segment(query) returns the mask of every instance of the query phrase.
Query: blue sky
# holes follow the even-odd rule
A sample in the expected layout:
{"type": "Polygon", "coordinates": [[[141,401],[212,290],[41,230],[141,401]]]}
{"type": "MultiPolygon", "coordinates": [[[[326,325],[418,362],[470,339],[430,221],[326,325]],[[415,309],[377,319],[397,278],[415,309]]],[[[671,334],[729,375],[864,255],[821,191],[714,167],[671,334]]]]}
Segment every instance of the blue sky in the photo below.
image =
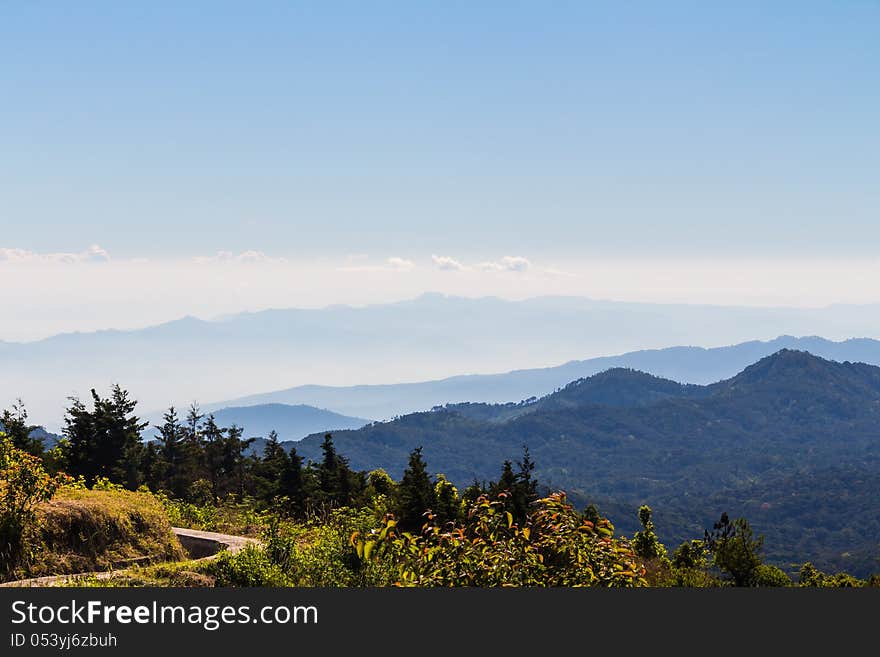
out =
{"type": "Polygon", "coordinates": [[[797,306],[880,302],[880,183],[880,3],[874,2],[442,2],[33,2],[0,3],[0,306],[6,309],[0,339],[34,339],[60,331],[139,326],[190,314],[205,316],[270,307],[387,302],[431,291],[471,296],[564,294],[638,301],[797,306]]]}
{"type": "Polygon", "coordinates": [[[117,257],[178,257],[255,249],[280,257],[341,257],[352,254],[416,258],[438,253],[460,258],[494,258],[510,254],[551,262],[580,258],[667,254],[672,257],[874,256],[880,236],[880,130],[880,3],[852,2],[620,3],[556,2],[254,2],[15,2],[0,7],[0,246],[42,252],[76,252],[95,242],[117,257]]]}

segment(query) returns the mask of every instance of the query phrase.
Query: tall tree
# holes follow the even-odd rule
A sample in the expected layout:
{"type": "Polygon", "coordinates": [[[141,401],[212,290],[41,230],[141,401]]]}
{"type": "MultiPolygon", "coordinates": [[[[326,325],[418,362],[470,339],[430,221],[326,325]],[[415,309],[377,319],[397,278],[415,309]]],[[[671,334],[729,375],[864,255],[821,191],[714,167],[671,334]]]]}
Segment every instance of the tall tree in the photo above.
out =
{"type": "Polygon", "coordinates": [[[756,586],[760,567],[763,561],[760,553],[763,547],[763,536],[755,538],[748,521],[743,517],[731,522],[727,513],[723,513],[719,521],[713,524],[713,532],[705,531],[704,541],[708,550],[713,556],[713,563],[732,580],[735,586],[756,586]]]}
{"type": "Polygon", "coordinates": [[[515,522],[521,524],[525,522],[530,510],[530,505],[538,499],[538,482],[533,475],[535,464],[531,458],[528,446],[523,446],[522,458],[517,463],[517,471],[509,460],[504,461],[498,482],[492,482],[489,487],[490,496],[497,497],[504,494],[504,508],[513,515],[515,522]]]}
{"type": "Polygon", "coordinates": [[[199,434],[202,451],[204,468],[210,484],[212,498],[216,501],[221,496],[220,485],[223,475],[222,469],[224,464],[224,440],[227,429],[217,425],[213,414],[209,414],[201,427],[199,434]]]}
{"type": "Polygon", "coordinates": [[[294,517],[303,517],[306,511],[307,493],[304,474],[302,466],[302,458],[297,453],[295,448],[291,448],[290,453],[284,453],[284,459],[280,477],[280,493],[285,502],[287,512],[294,517]]]}
{"type": "Polygon", "coordinates": [[[427,466],[422,455],[422,447],[418,447],[410,453],[408,466],[404,473],[397,490],[397,511],[400,527],[411,532],[420,529],[424,523],[424,514],[435,507],[434,487],[427,471],[427,466]]]}
{"type": "Polygon", "coordinates": [[[223,458],[223,469],[228,479],[226,486],[227,492],[235,492],[239,499],[244,497],[246,487],[247,471],[246,465],[248,460],[246,452],[256,438],[243,438],[243,428],[233,424],[228,430],[224,441],[223,458]]]}
{"type": "Polygon", "coordinates": [[[154,487],[169,490],[178,497],[185,495],[187,483],[182,468],[187,429],[181,422],[175,407],[171,406],[163,415],[163,424],[155,426],[159,433],[155,437],[158,444],[158,449],[153,467],[144,469],[152,473],[151,479],[154,487]]]}
{"type": "Polygon", "coordinates": [[[270,502],[275,498],[283,494],[280,492],[282,473],[285,468],[288,457],[286,452],[279,442],[277,432],[273,430],[268,435],[262,455],[258,455],[252,466],[252,476],[256,494],[259,498],[270,502]]]}
{"type": "Polygon", "coordinates": [[[129,397],[128,393],[117,384],[112,387],[110,398],[102,398],[93,388],[91,392],[93,408],[90,412],[80,400],[72,398],[66,414],[64,434],[67,439],[64,448],[70,474],[83,476],[90,485],[99,477],[105,477],[115,482],[124,484],[130,488],[136,488],[142,480],[141,468],[144,451],[140,433],[149,423],[142,423],[134,413],[137,402],[129,397]]]}
{"type": "Polygon", "coordinates": [[[15,447],[36,456],[42,456],[44,449],[43,440],[32,435],[40,426],[28,424],[28,413],[21,399],[17,399],[11,409],[5,409],[0,417],[0,428],[12,441],[15,447]]]}
{"type": "Polygon", "coordinates": [[[207,480],[208,476],[205,466],[205,456],[203,452],[203,447],[201,432],[204,416],[196,403],[192,403],[188,409],[183,428],[183,441],[179,447],[180,459],[177,468],[176,478],[179,482],[180,495],[188,499],[192,498],[193,486],[200,487],[196,482],[207,480]]]}
{"type": "Polygon", "coordinates": [[[322,460],[317,470],[320,500],[335,506],[345,506],[352,505],[365,487],[365,477],[361,474],[353,472],[348,464],[348,460],[337,453],[332,440],[332,435],[328,433],[324,438],[322,445],[322,460]]]}

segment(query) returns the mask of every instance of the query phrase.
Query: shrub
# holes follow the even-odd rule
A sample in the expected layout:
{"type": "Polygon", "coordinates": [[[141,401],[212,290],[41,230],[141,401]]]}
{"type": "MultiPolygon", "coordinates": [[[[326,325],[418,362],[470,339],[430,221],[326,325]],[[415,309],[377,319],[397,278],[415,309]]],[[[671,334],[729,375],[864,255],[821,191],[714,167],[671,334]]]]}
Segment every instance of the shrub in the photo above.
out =
{"type": "Polygon", "coordinates": [[[269,586],[284,586],[290,582],[278,565],[273,563],[262,547],[249,545],[235,554],[223,552],[214,560],[210,562],[206,569],[207,573],[215,578],[216,586],[260,587],[269,586]]]}
{"type": "Polygon", "coordinates": [[[481,495],[471,507],[464,521],[440,527],[431,513],[419,535],[399,531],[395,520],[388,516],[383,527],[353,534],[351,540],[359,558],[366,561],[390,562],[395,568],[398,586],[644,586],[644,570],[629,544],[623,539],[615,539],[613,525],[606,519],[588,520],[567,503],[564,493],[557,493],[538,501],[521,528],[513,519],[513,515],[505,510],[506,493],[500,493],[495,500],[481,495]]]}
{"type": "Polygon", "coordinates": [[[0,432],[0,577],[7,577],[20,565],[31,558],[30,538],[37,528],[37,508],[39,504],[52,498],[56,491],[68,478],[64,475],[51,476],[45,470],[39,458],[15,447],[10,439],[0,432]]]}
{"type": "Polygon", "coordinates": [[[351,536],[366,532],[376,524],[376,517],[367,509],[340,508],[332,511],[328,519],[320,524],[310,524],[296,529],[293,535],[269,538],[266,546],[278,564],[282,566],[296,586],[350,587],[359,586],[384,586],[393,583],[394,572],[390,564],[382,562],[362,561],[351,548],[351,536]]]}
{"type": "Polygon", "coordinates": [[[755,569],[754,582],[755,586],[762,587],[783,587],[792,586],[793,582],[787,574],[779,568],[775,566],[767,564],[761,564],[755,569]]]}
{"type": "Polygon", "coordinates": [[[799,586],[803,587],[826,588],[848,588],[861,587],[867,585],[872,587],[871,580],[865,582],[846,573],[837,573],[833,575],[829,575],[820,571],[810,562],[806,562],[801,568],[799,572],[799,586]]]}

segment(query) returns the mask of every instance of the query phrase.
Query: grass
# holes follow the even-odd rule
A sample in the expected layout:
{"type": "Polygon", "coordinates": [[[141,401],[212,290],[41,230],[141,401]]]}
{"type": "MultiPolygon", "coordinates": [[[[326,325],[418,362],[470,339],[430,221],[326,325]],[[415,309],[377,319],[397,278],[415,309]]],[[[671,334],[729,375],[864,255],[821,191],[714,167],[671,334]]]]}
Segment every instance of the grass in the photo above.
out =
{"type": "Polygon", "coordinates": [[[253,505],[247,501],[240,503],[228,498],[218,505],[208,503],[199,505],[172,499],[159,495],[172,526],[191,529],[202,530],[247,537],[258,537],[268,526],[270,513],[255,510],[253,505]]]}
{"type": "Polygon", "coordinates": [[[185,553],[171,530],[171,524],[160,501],[150,493],[119,490],[88,490],[73,488],[62,488],[52,499],[38,507],[38,523],[28,542],[28,557],[22,577],[32,577],[119,569],[139,563],[178,561],[185,558],[185,553]]]}
{"type": "Polygon", "coordinates": [[[100,577],[92,575],[71,578],[60,581],[57,586],[66,587],[125,588],[150,587],[214,587],[217,579],[207,572],[209,562],[188,560],[179,562],[158,564],[147,566],[137,566],[100,577]]]}

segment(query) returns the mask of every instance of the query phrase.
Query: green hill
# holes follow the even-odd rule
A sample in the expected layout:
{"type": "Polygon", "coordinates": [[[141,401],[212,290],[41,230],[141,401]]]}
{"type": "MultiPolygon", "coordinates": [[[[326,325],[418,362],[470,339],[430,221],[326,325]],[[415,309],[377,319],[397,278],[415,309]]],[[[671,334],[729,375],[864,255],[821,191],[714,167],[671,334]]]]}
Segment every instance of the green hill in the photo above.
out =
{"type": "MultiPolygon", "coordinates": [[[[386,468],[394,477],[402,473],[409,451],[420,444],[431,470],[442,472],[459,484],[496,477],[499,461],[516,458],[523,444],[528,446],[538,465],[537,475],[548,487],[565,489],[580,505],[595,501],[626,531],[635,531],[635,511],[642,502],[654,506],[660,536],[670,545],[695,536],[722,512],[753,517],[756,530],[765,534],[777,564],[808,560],[830,567],[845,563],[853,573],[866,574],[877,568],[876,557],[880,557],[880,527],[870,519],[880,517],[880,368],[858,363],[827,361],[803,352],[784,350],[763,359],[732,378],[709,386],[685,386],[628,370],[613,370],[576,382],[542,399],[521,405],[454,405],[334,434],[335,444],[356,469],[386,468]],[[834,512],[840,517],[829,525],[828,516],[834,512]]],[[[319,456],[321,435],[297,443],[298,453],[314,460],[319,456]]]]}

